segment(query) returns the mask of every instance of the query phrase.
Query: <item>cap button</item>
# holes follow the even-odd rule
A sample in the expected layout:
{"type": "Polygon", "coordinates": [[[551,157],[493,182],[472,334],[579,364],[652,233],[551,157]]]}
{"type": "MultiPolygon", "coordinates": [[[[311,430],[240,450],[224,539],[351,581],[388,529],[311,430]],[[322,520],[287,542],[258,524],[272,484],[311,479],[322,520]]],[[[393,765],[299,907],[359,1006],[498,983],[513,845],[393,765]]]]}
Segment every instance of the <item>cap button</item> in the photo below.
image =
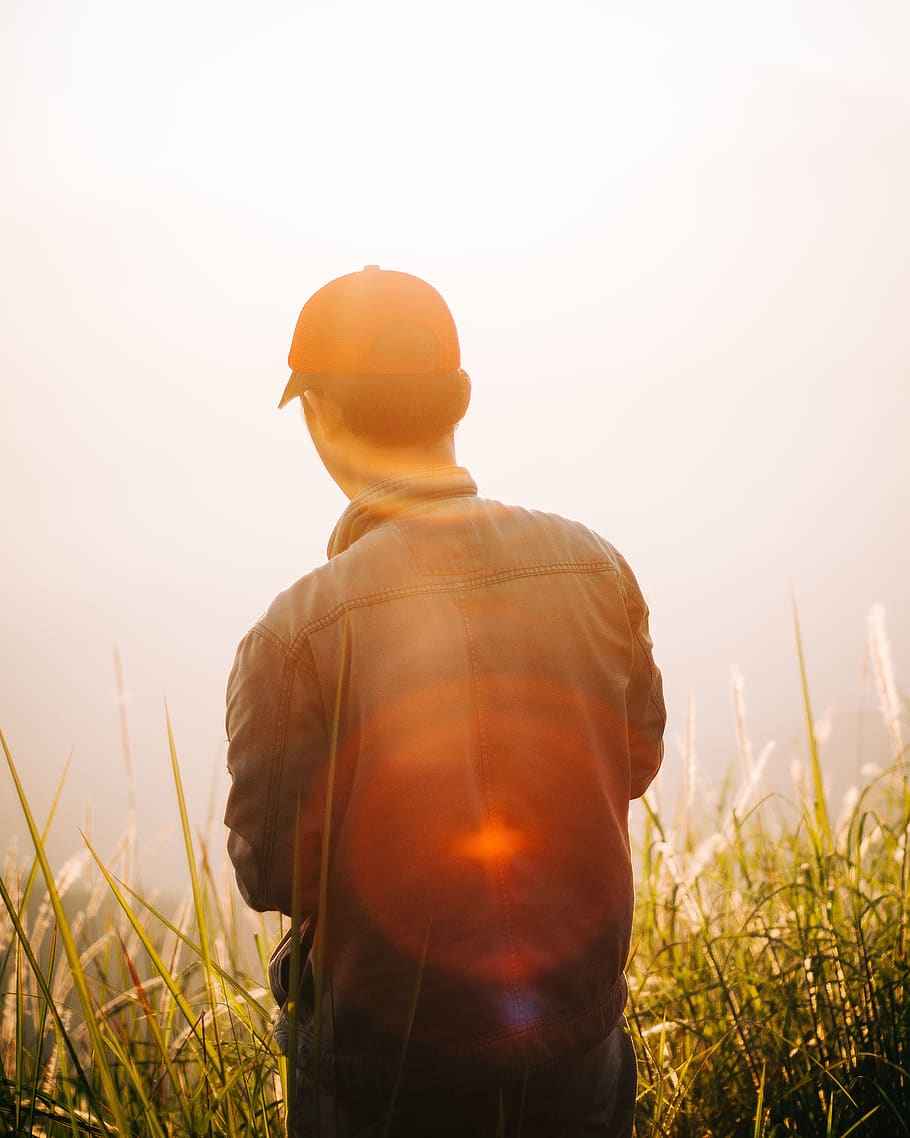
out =
{"type": "Polygon", "coordinates": [[[368,264],[364,266],[364,271],[372,271],[370,270],[378,271],[381,267],[377,264],[368,264]]]}

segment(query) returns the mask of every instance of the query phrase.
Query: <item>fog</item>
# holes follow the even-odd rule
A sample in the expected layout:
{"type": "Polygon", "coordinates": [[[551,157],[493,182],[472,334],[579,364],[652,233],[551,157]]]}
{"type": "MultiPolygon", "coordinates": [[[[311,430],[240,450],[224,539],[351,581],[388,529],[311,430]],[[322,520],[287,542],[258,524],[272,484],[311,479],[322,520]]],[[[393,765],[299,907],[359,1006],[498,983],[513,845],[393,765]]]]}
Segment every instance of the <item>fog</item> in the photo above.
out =
{"type": "MultiPolygon", "coordinates": [[[[457,449],[485,495],[578,517],[627,555],[647,595],[671,721],[659,794],[672,810],[691,697],[701,777],[716,781],[738,762],[730,669],[742,674],[750,735],[758,748],[773,739],[769,783],[787,789],[791,760],[807,750],[793,614],[798,613],[815,716],[832,715],[823,757],[835,795],[889,755],[864,647],[868,611],[882,603],[899,685],[907,691],[910,663],[908,424],[910,420],[910,16],[902,3],[458,5],[444,18],[433,5],[299,4],[160,4],[145,12],[109,1],[80,6],[37,0],[5,8],[0,64],[2,419],[0,423],[0,488],[4,545],[0,569],[0,726],[40,821],[70,758],[50,845],[57,858],[81,849],[81,828],[108,857],[129,823],[120,711],[128,724],[146,878],[182,888],[180,841],[166,730],[168,708],[194,826],[220,855],[225,777],[224,686],[237,641],[278,591],[317,564],[344,500],[321,468],[294,408],[277,411],[293,324],[305,298],[328,279],[371,263],[419,274],[440,289],[454,313],[475,395],[457,449]],[[117,691],[114,649],[122,660],[125,691],[117,691]]],[[[6,770],[0,770],[0,824],[11,839],[25,830],[6,770]]]]}

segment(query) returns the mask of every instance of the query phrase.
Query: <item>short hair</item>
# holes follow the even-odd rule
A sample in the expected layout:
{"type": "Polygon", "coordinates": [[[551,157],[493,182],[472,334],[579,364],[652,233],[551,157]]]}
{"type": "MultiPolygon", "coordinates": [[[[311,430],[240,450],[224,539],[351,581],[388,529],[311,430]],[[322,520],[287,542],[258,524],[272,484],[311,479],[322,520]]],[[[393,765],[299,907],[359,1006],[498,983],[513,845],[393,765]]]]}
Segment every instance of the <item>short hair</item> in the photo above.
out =
{"type": "Polygon", "coordinates": [[[452,432],[464,416],[470,403],[471,385],[467,373],[460,369],[430,376],[409,374],[352,376],[340,375],[307,377],[306,387],[330,398],[338,405],[344,423],[349,431],[375,444],[391,446],[399,445],[432,444],[452,432]]]}

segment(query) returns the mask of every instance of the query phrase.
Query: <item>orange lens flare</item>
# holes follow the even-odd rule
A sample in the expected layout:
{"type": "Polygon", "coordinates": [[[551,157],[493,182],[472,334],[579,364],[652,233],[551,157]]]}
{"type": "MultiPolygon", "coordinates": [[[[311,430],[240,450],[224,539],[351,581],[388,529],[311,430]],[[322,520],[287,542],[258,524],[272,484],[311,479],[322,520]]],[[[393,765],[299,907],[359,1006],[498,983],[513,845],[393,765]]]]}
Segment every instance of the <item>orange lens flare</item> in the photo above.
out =
{"type": "Polygon", "coordinates": [[[604,872],[591,875],[591,859],[605,848],[619,849],[626,840],[626,815],[610,807],[628,794],[628,752],[623,746],[624,691],[578,692],[556,678],[535,679],[518,670],[501,669],[484,692],[479,720],[462,713],[474,694],[466,684],[435,676],[433,655],[427,652],[423,661],[427,679],[422,691],[388,692],[364,713],[339,753],[339,786],[350,772],[344,839],[339,845],[333,870],[352,910],[360,910],[400,955],[425,962],[427,971],[483,984],[533,984],[537,977],[584,953],[586,944],[603,935],[604,872]],[[507,951],[497,936],[465,953],[463,929],[478,921],[492,929],[502,918],[501,889],[508,888],[516,935],[507,951]],[[619,739],[615,757],[600,754],[602,738],[619,739]],[[524,931],[533,926],[545,929],[532,947],[523,941],[524,931]],[[580,700],[588,704],[586,717],[576,714],[580,700]]]}
{"type": "Polygon", "coordinates": [[[455,851],[457,855],[486,862],[496,859],[508,860],[526,845],[522,831],[507,826],[499,820],[493,820],[479,830],[456,842],[455,851]]]}

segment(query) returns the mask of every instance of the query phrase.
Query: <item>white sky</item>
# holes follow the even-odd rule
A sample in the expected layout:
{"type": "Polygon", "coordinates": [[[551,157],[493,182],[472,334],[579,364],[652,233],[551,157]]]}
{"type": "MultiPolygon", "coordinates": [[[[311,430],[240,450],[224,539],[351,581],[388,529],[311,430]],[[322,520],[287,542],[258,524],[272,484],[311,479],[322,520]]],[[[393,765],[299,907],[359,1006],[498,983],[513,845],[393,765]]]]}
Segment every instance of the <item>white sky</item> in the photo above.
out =
{"type": "MultiPolygon", "coordinates": [[[[580,517],[626,553],[648,593],[671,717],[666,788],[674,786],[687,695],[698,703],[699,763],[719,776],[736,756],[728,687],[731,664],[743,670],[752,736],[779,741],[774,761],[785,774],[802,737],[790,591],[798,602],[816,710],[837,709],[830,769],[848,782],[864,759],[882,758],[872,692],[862,689],[864,619],[873,602],[884,602],[902,688],[910,675],[907,434],[910,423],[910,10],[903,2],[597,3],[228,3],[0,2],[0,374],[4,390],[0,436],[0,724],[40,815],[70,751],[74,754],[54,839],[63,853],[76,851],[87,810],[104,852],[124,830],[126,796],[114,686],[113,645],[123,656],[144,845],[163,874],[177,840],[163,709],[167,697],[194,818],[220,820],[224,786],[223,688],[236,642],[276,592],[318,562],[343,500],[316,461],[295,411],[276,411],[294,319],[307,296],[328,279],[373,262],[425,276],[445,295],[455,315],[476,395],[458,447],[485,494],[580,517]]],[[[21,831],[6,775],[0,770],[0,827],[21,831]]]]}

